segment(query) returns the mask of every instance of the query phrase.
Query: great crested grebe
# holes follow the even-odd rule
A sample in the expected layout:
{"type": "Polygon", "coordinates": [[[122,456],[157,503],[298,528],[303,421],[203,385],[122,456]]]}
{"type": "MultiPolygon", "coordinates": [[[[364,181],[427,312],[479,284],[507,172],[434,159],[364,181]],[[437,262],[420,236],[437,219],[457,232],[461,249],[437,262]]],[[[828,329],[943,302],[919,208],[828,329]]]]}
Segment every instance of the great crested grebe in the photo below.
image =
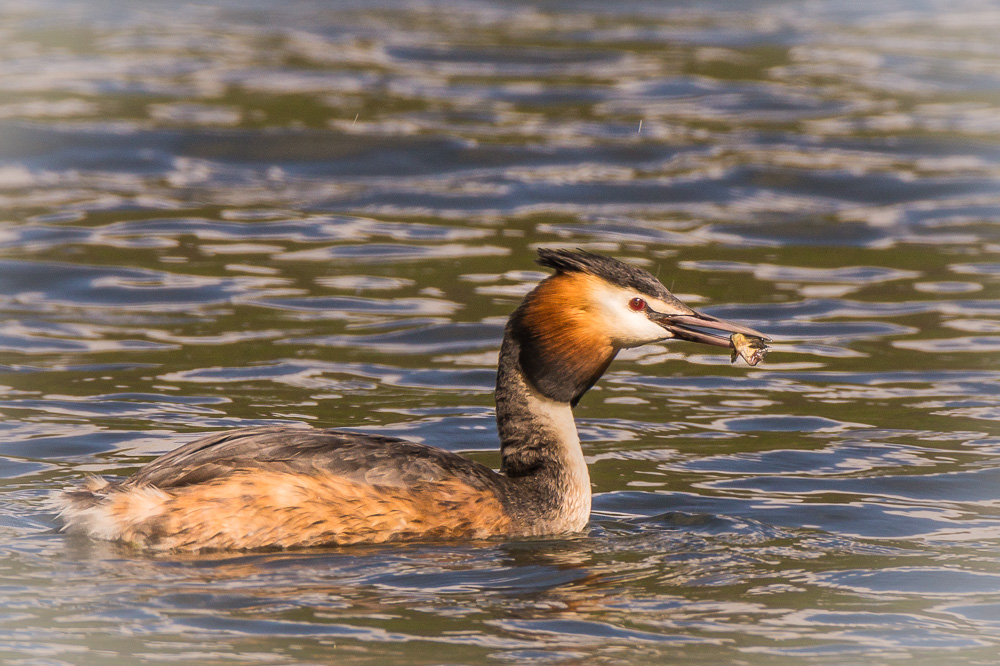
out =
{"type": "Polygon", "coordinates": [[[509,537],[575,532],[587,526],[591,508],[591,484],[571,410],[605,371],[619,350],[673,338],[726,347],[731,340],[712,331],[767,338],[757,331],[696,312],[677,300],[651,273],[612,258],[583,251],[541,249],[537,263],[557,271],[532,289],[508,320],[501,345],[495,395],[502,463],[500,472],[445,450],[388,437],[303,427],[261,427],[241,429],[200,438],[158,458],[118,484],[91,477],[82,488],[61,493],[58,499],[67,528],[97,537],[160,549],[232,549],[279,548],[409,539],[509,537]]]}

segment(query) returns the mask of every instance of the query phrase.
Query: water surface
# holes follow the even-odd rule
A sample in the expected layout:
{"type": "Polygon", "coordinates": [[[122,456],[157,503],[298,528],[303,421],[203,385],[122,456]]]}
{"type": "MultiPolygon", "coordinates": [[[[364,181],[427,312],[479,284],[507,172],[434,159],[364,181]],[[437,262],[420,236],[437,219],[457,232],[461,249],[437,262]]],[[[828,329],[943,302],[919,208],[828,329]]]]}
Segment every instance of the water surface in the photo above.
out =
{"type": "Polygon", "coordinates": [[[989,663],[1000,648],[1000,119],[1000,11],[986,2],[653,2],[235,3],[10,2],[0,2],[0,658],[9,663],[125,663],[187,660],[203,663],[804,663],[989,663]],[[152,556],[57,533],[47,496],[91,473],[118,477],[205,431],[271,423],[353,428],[428,442],[498,465],[490,389],[503,320],[544,273],[531,261],[538,246],[584,247],[639,262],[692,305],[772,333],[775,350],[761,366],[730,365],[727,354],[681,342],[626,352],[576,410],[596,495],[590,529],[572,537],[509,542],[416,544],[291,552],[152,556]]]}

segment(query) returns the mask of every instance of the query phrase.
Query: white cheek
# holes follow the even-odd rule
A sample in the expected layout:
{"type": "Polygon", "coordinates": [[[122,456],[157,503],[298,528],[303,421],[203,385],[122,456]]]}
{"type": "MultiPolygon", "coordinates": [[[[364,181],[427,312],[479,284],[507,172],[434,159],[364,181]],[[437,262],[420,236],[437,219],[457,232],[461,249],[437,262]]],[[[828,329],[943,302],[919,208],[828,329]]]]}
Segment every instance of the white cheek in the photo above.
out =
{"type": "Polygon", "coordinates": [[[610,291],[601,296],[601,304],[608,333],[615,343],[624,347],[633,347],[673,337],[669,331],[651,321],[644,312],[638,312],[631,310],[628,306],[629,300],[635,295],[628,292],[610,291]]]}
{"type": "Polygon", "coordinates": [[[649,320],[646,314],[642,312],[635,312],[628,310],[630,316],[627,321],[627,325],[622,327],[619,333],[619,339],[621,344],[626,347],[637,346],[672,337],[671,333],[662,327],[649,320]]]}

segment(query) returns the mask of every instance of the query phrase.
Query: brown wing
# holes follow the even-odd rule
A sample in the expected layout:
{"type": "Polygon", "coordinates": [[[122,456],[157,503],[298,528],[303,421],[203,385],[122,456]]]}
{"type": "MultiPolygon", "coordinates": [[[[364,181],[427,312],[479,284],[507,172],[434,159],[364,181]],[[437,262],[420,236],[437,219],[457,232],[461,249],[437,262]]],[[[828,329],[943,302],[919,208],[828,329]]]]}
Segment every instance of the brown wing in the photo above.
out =
{"type": "Polygon", "coordinates": [[[207,482],[238,471],[253,470],[307,474],[326,473],[363,484],[396,487],[409,487],[421,483],[457,479],[478,488],[495,488],[500,476],[485,466],[445,450],[389,437],[332,430],[285,427],[259,427],[235,430],[211,435],[191,442],[149,463],[124,482],[125,486],[150,485],[164,489],[175,488],[207,482]]]}
{"type": "Polygon", "coordinates": [[[167,549],[294,547],[333,543],[342,544],[420,538],[476,538],[509,533],[511,520],[504,503],[505,479],[484,466],[447,451],[387,437],[305,428],[250,428],[211,435],[192,442],[157,459],[120,484],[105,484],[69,493],[65,498],[65,514],[71,526],[98,536],[167,549]]]}

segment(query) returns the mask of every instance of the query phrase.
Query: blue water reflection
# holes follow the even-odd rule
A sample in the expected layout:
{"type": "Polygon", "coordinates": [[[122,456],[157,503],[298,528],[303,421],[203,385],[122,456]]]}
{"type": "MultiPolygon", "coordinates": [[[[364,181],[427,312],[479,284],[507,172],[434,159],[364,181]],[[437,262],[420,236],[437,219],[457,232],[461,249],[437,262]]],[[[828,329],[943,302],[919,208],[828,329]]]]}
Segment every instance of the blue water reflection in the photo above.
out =
{"type": "Polygon", "coordinates": [[[316,3],[214,2],[169,6],[145,1],[0,3],[0,567],[0,662],[82,663],[88,660],[293,663],[672,662],[862,662],[993,663],[997,654],[1000,436],[1000,105],[1000,11],[979,1],[686,2],[316,3]],[[583,535],[509,542],[413,544],[292,552],[156,556],[59,534],[47,495],[92,473],[116,477],[208,430],[275,423],[347,428],[435,444],[498,465],[491,396],[497,348],[507,314],[545,273],[531,261],[539,247],[588,247],[642,264],[693,307],[765,330],[776,340],[770,357],[755,369],[731,363],[727,354],[672,342],[624,352],[576,411],[595,492],[593,521],[583,535]]]}

